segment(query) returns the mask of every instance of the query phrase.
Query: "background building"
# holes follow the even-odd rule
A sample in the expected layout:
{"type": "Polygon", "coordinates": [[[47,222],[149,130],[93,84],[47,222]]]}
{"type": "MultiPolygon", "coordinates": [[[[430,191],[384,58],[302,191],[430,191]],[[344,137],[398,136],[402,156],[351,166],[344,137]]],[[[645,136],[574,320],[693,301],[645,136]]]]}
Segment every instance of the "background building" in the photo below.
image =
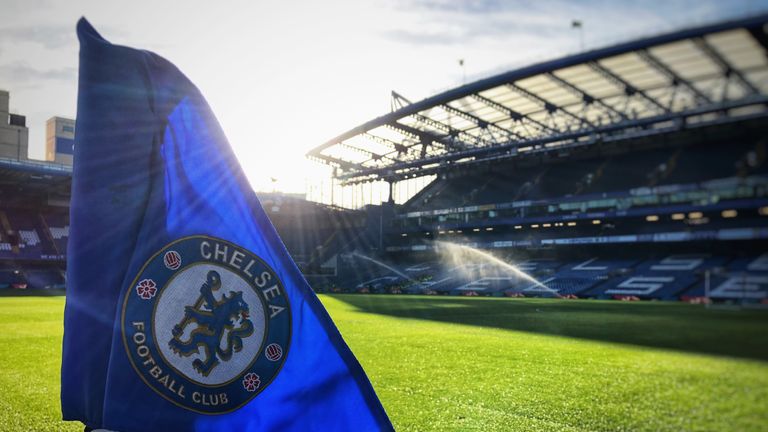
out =
{"type": "Polygon", "coordinates": [[[0,158],[10,159],[18,161],[23,161],[28,160],[28,129],[26,126],[26,117],[16,114],[11,114],[9,108],[10,96],[8,91],[0,90],[0,158]]]}
{"type": "Polygon", "coordinates": [[[75,130],[75,120],[61,117],[52,117],[46,123],[46,139],[45,160],[65,165],[71,166],[73,158],[75,130]]]}

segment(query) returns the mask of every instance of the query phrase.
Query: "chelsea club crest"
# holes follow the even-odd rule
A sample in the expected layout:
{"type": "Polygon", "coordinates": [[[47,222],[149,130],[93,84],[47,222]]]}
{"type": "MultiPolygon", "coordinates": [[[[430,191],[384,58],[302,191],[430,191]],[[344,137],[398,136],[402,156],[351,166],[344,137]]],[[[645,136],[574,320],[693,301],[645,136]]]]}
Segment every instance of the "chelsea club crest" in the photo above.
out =
{"type": "Polygon", "coordinates": [[[191,236],[168,244],[147,261],[128,289],[124,300],[122,318],[123,341],[133,367],[145,383],[164,398],[186,409],[205,414],[217,414],[229,412],[242,406],[265,389],[280,371],[288,351],[291,331],[291,316],[289,302],[283,286],[273,269],[253,253],[230,242],[208,236],[191,236]]]}

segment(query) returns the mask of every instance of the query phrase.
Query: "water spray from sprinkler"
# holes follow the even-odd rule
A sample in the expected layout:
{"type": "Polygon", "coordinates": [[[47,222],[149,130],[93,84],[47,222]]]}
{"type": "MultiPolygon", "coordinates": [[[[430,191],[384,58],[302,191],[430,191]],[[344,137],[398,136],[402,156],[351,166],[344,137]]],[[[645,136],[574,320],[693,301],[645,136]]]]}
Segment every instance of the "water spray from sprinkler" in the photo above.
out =
{"type": "Polygon", "coordinates": [[[536,286],[545,290],[553,294],[557,294],[556,290],[551,289],[537,280],[537,279],[513,265],[506,262],[491,254],[469,246],[453,243],[441,241],[437,241],[433,242],[440,248],[444,248],[451,253],[468,253],[510,271],[517,276],[532,283],[536,286]]]}
{"type": "Polygon", "coordinates": [[[354,251],[351,255],[371,262],[377,265],[387,269],[401,277],[409,281],[413,281],[413,279],[396,269],[380,261],[354,251]]]}

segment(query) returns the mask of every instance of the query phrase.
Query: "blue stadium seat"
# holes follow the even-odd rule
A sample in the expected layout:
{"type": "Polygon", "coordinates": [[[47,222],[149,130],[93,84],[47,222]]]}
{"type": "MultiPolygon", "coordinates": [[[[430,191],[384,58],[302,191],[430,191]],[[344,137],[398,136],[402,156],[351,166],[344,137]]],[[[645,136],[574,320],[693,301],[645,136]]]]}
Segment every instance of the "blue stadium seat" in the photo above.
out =
{"type": "Polygon", "coordinates": [[[756,302],[768,300],[768,253],[762,255],[745,258],[738,258],[729,263],[725,269],[717,269],[709,274],[709,293],[706,287],[707,282],[704,278],[690,289],[681,294],[681,298],[686,299],[708,296],[711,300],[740,300],[756,302]]]}
{"type": "Polygon", "coordinates": [[[676,300],[678,294],[692,285],[699,280],[698,276],[690,274],[652,273],[635,273],[635,274],[611,279],[584,294],[591,297],[605,298],[634,297],[646,299],[676,300]]]}

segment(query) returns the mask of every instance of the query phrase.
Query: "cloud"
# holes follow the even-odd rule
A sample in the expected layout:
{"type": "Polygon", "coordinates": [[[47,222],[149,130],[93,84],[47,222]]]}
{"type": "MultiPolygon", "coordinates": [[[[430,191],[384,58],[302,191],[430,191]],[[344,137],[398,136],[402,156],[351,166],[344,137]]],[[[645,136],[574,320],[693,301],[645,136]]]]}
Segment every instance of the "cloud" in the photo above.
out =
{"type": "Polygon", "coordinates": [[[63,81],[70,82],[76,79],[77,75],[77,70],[73,67],[66,67],[54,69],[37,69],[23,63],[14,63],[12,64],[0,65],[0,77],[14,83],[32,83],[46,80],[55,81],[63,81]]]}
{"type": "Polygon", "coordinates": [[[532,35],[542,38],[555,37],[569,29],[562,22],[533,16],[526,20],[520,20],[519,16],[510,16],[506,14],[501,14],[482,20],[472,19],[471,15],[449,21],[444,19],[438,26],[430,23],[423,23],[418,30],[408,29],[400,29],[384,32],[383,36],[388,39],[409,44],[440,45],[467,44],[484,39],[492,39],[498,41],[520,38],[528,39],[532,35]]]}
{"type": "Polygon", "coordinates": [[[506,2],[499,0],[481,0],[477,1],[469,0],[417,0],[412,2],[408,2],[408,7],[414,7],[420,9],[436,11],[470,14],[486,14],[501,11],[507,9],[511,6],[510,2],[506,2]]]}
{"type": "Polygon", "coordinates": [[[543,38],[554,37],[569,30],[570,20],[566,17],[571,15],[573,7],[566,2],[554,2],[543,6],[539,3],[526,1],[508,2],[497,0],[470,1],[466,0],[453,1],[441,0],[407,0],[398,4],[396,10],[408,19],[403,21],[401,27],[383,32],[383,37],[396,42],[417,45],[448,45],[473,43],[481,40],[510,41],[522,38],[527,39],[532,35],[543,38]]]}
{"type": "Polygon", "coordinates": [[[585,35],[593,41],[600,41],[613,35],[637,36],[647,34],[734,17],[767,9],[768,1],[758,0],[753,4],[746,0],[734,0],[726,6],[718,2],[691,0],[672,1],[660,0],[628,4],[597,0],[574,2],[555,0],[550,2],[489,0],[401,0],[394,8],[403,17],[398,28],[390,29],[382,33],[383,37],[392,41],[412,45],[453,45],[492,41],[506,43],[529,39],[534,36],[542,40],[573,37],[572,20],[578,19],[585,23],[585,35]]]}
{"type": "Polygon", "coordinates": [[[487,15],[469,14],[438,14],[443,16],[425,19],[413,27],[390,30],[383,33],[384,38],[408,44],[441,45],[465,44],[484,39],[502,40],[535,35],[539,37],[549,37],[568,30],[563,20],[555,20],[551,16],[529,14],[525,16],[509,12],[501,12],[487,15]]]}
{"type": "Polygon", "coordinates": [[[42,25],[40,26],[6,27],[0,28],[0,43],[15,44],[22,42],[39,44],[48,49],[56,49],[76,43],[76,37],[72,26],[58,26],[42,25]]]}

